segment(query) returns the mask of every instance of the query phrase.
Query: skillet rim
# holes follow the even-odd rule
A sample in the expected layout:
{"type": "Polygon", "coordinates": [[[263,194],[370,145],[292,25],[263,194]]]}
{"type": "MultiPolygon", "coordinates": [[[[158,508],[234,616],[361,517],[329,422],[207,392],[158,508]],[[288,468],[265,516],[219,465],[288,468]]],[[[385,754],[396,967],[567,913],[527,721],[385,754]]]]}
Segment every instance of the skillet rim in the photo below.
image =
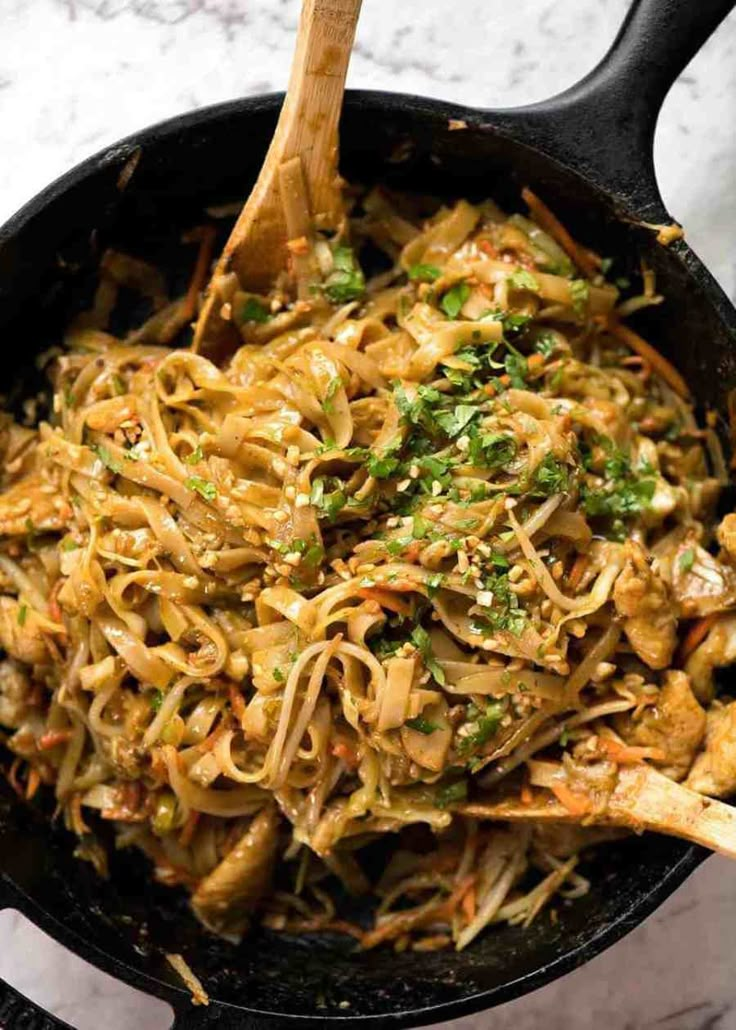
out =
{"type": "MultiPolygon", "coordinates": [[[[473,995],[423,1008],[379,1015],[347,1016],[322,1016],[257,1010],[214,999],[209,1015],[219,1011],[230,1026],[232,1017],[261,1018],[268,1025],[313,1025],[400,1027],[425,1025],[478,1012],[525,995],[579,967],[618,941],[652,914],[710,854],[705,849],[692,844],[683,851],[644,899],[633,901],[619,916],[592,936],[540,968],[473,995]]],[[[31,198],[0,227],[0,248],[52,203],[96,173],[110,167],[123,166],[137,149],[158,143],[161,139],[189,133],[220,119],[266,111],[277,115],[285,94],[274,92],[213,104],[159,121],[108,145],[65,172],[31,198]]],[[[525,120],[525,109],[485,109],[411,94],[369,90],[347,90],[343,109],[350,112],[383,113],[390,112],[466,120],[469,130],[489,132],[531,150],[600,193],[623,219],[636,221],[636,215],[622,198],[601,188],[535,140],[535,125],[525,120]]],[[[101,970],[172,1005],[175,1015],[174,1028],[200,1024],[192,1011],[189,992],[102,950],[59,921],[0,870],[0,905],[16,908],[52,938],[101,970]]],[[[736,308],[700,258],[683,239],[668,248],[683,264],[727,330],[736,337],[736,308]]]]}

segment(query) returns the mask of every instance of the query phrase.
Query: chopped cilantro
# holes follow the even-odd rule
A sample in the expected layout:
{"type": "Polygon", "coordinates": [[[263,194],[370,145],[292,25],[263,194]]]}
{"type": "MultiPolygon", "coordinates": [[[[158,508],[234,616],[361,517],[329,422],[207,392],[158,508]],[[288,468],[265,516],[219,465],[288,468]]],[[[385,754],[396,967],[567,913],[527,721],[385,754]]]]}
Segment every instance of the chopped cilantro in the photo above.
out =
{"type": "Polygon", "coordinates": [[[572,307],[578,316],[583,317],[587,311],[589,298],[589,283],[583,279],[575,279],[570,282],[569,287],[572,307]]]}
{"type": "Polygon", "coordinates": [[[27,619],[28,607],[25,603],[21,603],[19,607],[17,615],[17,622],[20,627],[24,626],[27,619]]]}
{"type": "Polygon", "coordinates": [[[527,615],[525,609],[520,607],[518,598],[511,588],[511,583],[505,571],[494,572],[484,575],[484,589],[494,595],[491,606],[481,606],[481,614],[473,618],[472,627],[475,632],[485,634],[489,632],[508,632],[518,637],[525,631],[527,615]]]}
{"type": "Polygon", "coordinates": [[[344,304],[358,299],[363,295],[365,288],[365,278],[351,247],[340,244],[333,247],[333,270],[324,282],[324,293],[331,302],[337,304],[344,304]]]}
{"type": "Polygon", "coordinates": [[[202,449],[199,445],[194,449],[184,459],[187,464],[194,465],[202,461],[204,457],[202,449]]]}
{"type": "Polygon", "coordinates": [[[279,683],[284,683],[286,678],[282,670],[278,667],[274,667],[272,671],[272,675],[274,680],[279,683]]]}
{"type": "Polygon", "coordinates": [[[683,572],[688,572],[693,568],[695,557],[695,552],[693,548],[689,548],[681,553],[678,562],[679,569],[683,572]]]}
{"type": "Polygon", "coordinates": [[[271,316],[270,311],[258,297],[248,296],[239,306],[236,316],[237,322],[242,323],[253,322],[258,324],[262,324],[268,321],[271,316]]]}
{"type": "Polygon", "coordinates": [[[334,414],[334,405],[333,401],[337,392],[342,386],[342,379],[338,376],[330,378],[322,405],[323,410],[328,414],[334,414]]]}
{"type": "Polygon", "coordinates": [[[160,689],[156,689],[150,696],[149,701],[150,706],[154,713],[158,713],[164,700],[164,694],[160,689]]]}
{"type": "Polygon", "coordinates": [[[535,351],[546,358],[550,356],[556,347],[556,341],[554,336],[549,332],[545,332],[540,334],[535,343],[535,351]]]}
{"type": "Polygon", "coordinates": [[[438,572],[429,575],[426,580],[426,584],[429,596],[433,597],[441,586],[444,578],[442,573],[438,572]]]}
{"type": "Polygon", "coordinates": [[[463,306],[470,295],[470,286],[464,281],[459,281],[447,290],[441,298],[440,305],[444,313],[451,319],[455,319],[460,313],[463,306]]]}
{"type": "Polygon", "coordinates": [[[433,264],[418,263],[411,266],[408,271],[408,276],[410,280],[424,282],[434,282],[441,274],[441,269],[433,264]]]}
{"type": "Polygon", "coordinates": [[[466,755],[479,749],[495,735],[499,727],[501,719],[504,713],[504,705],[500,702],[495,701],[487,704],[484,712],[472,704],[468,706],[468,713],[471,718],[463,726],[464,732],[455,737],[455,747],[459,755],[466,755]]]}
{"type": "Polygon", "coordinates": [[[112,375],[111,380],[114,392],[117,395],[123,395],[127,393],[127,389],[121,377],[116,373],[112,375]]]}
{"type": "Polygon", "coordinates": [[[517,448],[516,441],[512,435],[500,433],[480,433],[471,438],[468,456],[470,462],[474,467],[493,470],[505,467],[516,457],[517,448]]]}
{"type": "Polygon", "coordinates": [[[519,289],[524,289],[534,291],[539,291],[540,287],[536,278],[527,269],[518,269],[507,277],[507,282],[512,288],[519,289]]]}
{"type": "Polygon", "coordinates": [[[526,378],[528,370],[528,364],[526,358],[518,352],[512,350],[507,355],[504,361],[504,366],[506,373],[509,377],[511,386],[518,389],[527,389],[526,378]]]}
{"type": "Polygon", "coordinates": [[[416,540],[424,539],[427,536],[429,529],[427,522],[418,515],[414,515],[412,519],[412,538],[416,540]]]}
{"type": "Polygon", "coordinates": [[[404,725],[424,735],[430,735],[440,728],[437,724],[433,723],[421,716],[417,716],[416,718],[406,720],[404,725]]]}
{"type": "Polygon", "coordinates": [[[431,646],[431,641],[427,632],[421,626],[417,626],[413,629],[410,637],[411,641],[420,653],[426,667],[436,681],[441,686],[445,684],[445,675],[444,671],[434,657],[431,646]]]}
{"type": "Polygon", "coordinates": [[[204,499],[209,502],[215,501],[217,494],[217,490],[214,484],[198,476],[191,476],[185,480],[184,484],[186,488],[199,494],[204,499]]]}
{"type": "Polygon", "coordinates": [[[70,552],[74,550],[78,549],[79,546],[73,538],[67,536],[61,541],[60,546],[62,551],[66,552],[70,552]]]}
{"type": "Polygon", "coordinates": [[[603,257],[600,261],[600,269],[603,275],[607,275],[611,268],[614,262],[614,258],[610,257],[603,257]]]}
{"type": "Polygon", "coordinates": [[[567,726],[563,726],[562,730],[559,737],[559,742],[561,747],[565,747],[569,740],[569,732],[567,726]]]}
{"type": "Polygon", "coordinates": [[[480,410],[477,406],[465,404],[460,404],[455,406],[454,411],[441,412],[436,415],[436,420],[445,432],[451,439],[460,436],[476,416],[480,414],[480,410]]]}
{"type": "Polygon", "coordinates": [[[319,515],[323,516],[329,520],[333,520],[349,501],[343,489],[343,485],[340,478],[329,476],[327,477],[318,477],[313,481],[310,496],[310,503],[316,507],[319,515]]]}
{"type": "Polygon", "coordinates": [[[118,474],[122,472],[122,467],[118,461],[113,457],[108,449],[102,445],[94,445],[90,447],[105,467],[113,473],[118,474]]]}
{"type": "Polygon", "coordinates": [[[567,491],[569,478],[567,467],[555,459],[552,454],[547,454],[535,470],[533,480],[533,486],[534,490],[547,496],[567,491]]]}
{"type": "Polygon", "coordinates": [[[637,514],[646,509],[650,504],[656,488],[655,479],[628,477],[600,490],[583,487],[582,494],[582,506],[587,515],[604,517],[625,518],[637,514]]]}

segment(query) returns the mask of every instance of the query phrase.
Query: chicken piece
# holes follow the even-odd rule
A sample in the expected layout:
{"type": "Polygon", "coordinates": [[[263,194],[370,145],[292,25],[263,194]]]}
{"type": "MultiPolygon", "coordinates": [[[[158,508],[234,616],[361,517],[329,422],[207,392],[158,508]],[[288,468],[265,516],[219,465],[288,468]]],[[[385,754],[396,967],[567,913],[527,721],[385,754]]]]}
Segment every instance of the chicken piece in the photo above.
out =
{"type": "Polygon", "coordinates": [[[717,668],[729,665],[736,661],[736,615],[727,615],[717,620],[703,641],[688,657],[684,669],[690,677],[695,695],[701,703],[706,704],[712,700],[714,693],[713,671],[717,668]]]}
{"type": "Polygon", "coordinates": [[[687,675],[679,670],[668,670],[664,677],[664,684],[654,706],[647,707],[639,717],[621,716],[616,720],[616,728],[627,743],[634,746],[661,749],[665,756],[664,760],[656,763],[664,774],[677,781],[685,777],[702,742],[706,729],[706,714],[694,695],[687,675]]]}
{"type": "Polygon", "coordinates": [[[615,584],[613,596],[617,614],[622,617],[624,631],[637,656],[652,669],[666,668],[670,664],[676,644],[677,622],[674,603],[667,584],[649,565],[643,550],[638,544],[630,541],[626,545],[627,561],[615,584]]]}
{"type": "Polygon", "coordinates": [[[687,618],[698,618],[736,605],[736,572],[730,567],[723,564],[692,540],[686,540],[679,547],[672,563],[672,585],[673,593],[680,606],[682,615],[687,618]]]}
{"type": "Polygon", "coordinates": [[[717,529],[717,540],[723,550],[720,558],[724,560],[736,563],[736,513],[728,513],[722,520],[717,529]]]}
{"type": "Polygon", "coordinates": [[[61,504],[61,511],[55,506],[59,496],[57,491],[45,492],[43,488],[49,486],[38,471],[31,471],[16,483],[0,493],[0,535],[27,536],[30,528],[35,531],[58,531],[64,529],[72,512],[71,506],[61,504]]]}
{"type": "Polygon", "coordinates": [[[0,645],[11,657],[29,665],[42,663],[48,660],[48,652],[46,642],[40,627],[40,622],[35,612],[26,606],[21,604],[14,598],[5,595],[0,597],[0,645]]]}
{"type": "Polygon", "coordinates": [[[249,917],[267,892],[273,871],[278,832],[278,816],[274,807],[268,807],[256,816],[243,836],[213,871],[201,880],[192,897],[192,907],[199,919],[213,932],[239,938],[248,925],[249,917]]]}
{"type": "Polygon", "coordinates": [[[718,797],[724,797],[736,792],[736,701],[724,707],[713,708],[708,712],[705,750],[696,758],[685,785],[694,790],[707,795],[718,797]]]}
{"type": "Polygon", "coordinates": [[[0,724],[6,727],[15,729],[20,725],[27,711],[28,701],[31,691],[31,684],[29,678],[24,670],[12,660],[5,660],[0,663],[0,724]]]}

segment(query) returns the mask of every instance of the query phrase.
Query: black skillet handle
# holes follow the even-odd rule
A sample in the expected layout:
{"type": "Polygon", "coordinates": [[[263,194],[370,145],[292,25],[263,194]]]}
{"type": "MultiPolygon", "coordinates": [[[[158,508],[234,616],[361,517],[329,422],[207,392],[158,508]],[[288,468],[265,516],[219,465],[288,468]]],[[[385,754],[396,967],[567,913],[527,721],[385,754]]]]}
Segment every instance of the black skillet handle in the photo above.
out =
{"type": "MultiPolygon", "coordinates": [[[[31,1001],[10,985],[0,978],[0,1027],[4,1030],[74,1030],[69,1024],[57,1018],[31,1001]]],[[[7,908],[17,908],[17,898],[5,882],[0,878],[0,910],[7,908]]]]}
{"type": "MultiPolygon", "coordinates": [[[[656,222],[668,217],[658,190],[653,163],[654,132],[661,106],[673,82],[736,4],[736,0],[634,0],[623,24],[606,56],[584,79],[559,95],[507,114],[512,125],[523,124],[528,141],[564,164],[575,168],[641,217],[656,222]]],[[[502,130],[505,112],[500,111],[497,125],[502,130]]]]}

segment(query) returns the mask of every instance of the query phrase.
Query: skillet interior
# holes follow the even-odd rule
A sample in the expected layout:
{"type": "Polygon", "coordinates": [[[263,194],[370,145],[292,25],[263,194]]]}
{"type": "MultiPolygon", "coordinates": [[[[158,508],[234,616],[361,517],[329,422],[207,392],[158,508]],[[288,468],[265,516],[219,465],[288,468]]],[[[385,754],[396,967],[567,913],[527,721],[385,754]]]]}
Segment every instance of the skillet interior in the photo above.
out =
{"type": "MultiPolygon", "coordinates": [[[[351,1022],[360,1016],[394,1025],[423,1024],[485,1007],[528,991],[587,959],[636,925],[692,871],[706,853],[677,841],[648,836],[608,846],[590,862],[593,891],[581,901],[560,910],[556,925],[544,914],[527,930],[507,928],[488,934],[466,953],[395,954],[385,950],[356,956],[342,938],[289,939],[266,933],[235,948],[215,940],[196,927],[181,898],[149,881],[145,864],[129,852],[114,858],[112,882],[101,883],[89,867],[72,858],[72,839],[6,795],[0,801],[0,867],[6,886],[0,902],[15,904],[65,944],[117,976],[173,1001],[181,1011],[177,1026],[242,1026],[257,1012],[256,1026],[283,1025],[283,1016],[351,1022]],[[193,1010],[160,957],[160,950],[182,951],[219,1005],[193,1010]]],[[[225,105],[163,124],[86,163],[33,201],[0,232],[0,328],[5,346],[3,391],[18,397],[35,391],[34,355],[59,340],[59,330],[86,299],[99,253],[111,243],[186,275],[192,252],[178,245],[180,230],[198,223],[205,205],[242,197],[255,177],[274,126],[280,98],[265,98],[225,105]],[[118,173],[137,143],[143,147],[138,168],[124,193],[117,188],[118,173]]],[[[354,182],[381,181],[418,191],[493,198],[512,209],[519,207],[519,189],[528,183],[544,197],[582,240],[607,255],[628,254],[629,267],[645,254],[668,301],[636,323],[684,372],[699,403],[724,411],[725,397],[736,377],[733,343],[736,318],[720,290],[687,247],[661,248],[651,232],[620,221],[612,203],[578,176],[528,148],[492,131],[493,117],[435,102],[386,95],[353,93],[347,96],[342,129],[343,174],[354,182]],[[468,130],[448,132],[448,117],[466,119],[468,130]]]]}

